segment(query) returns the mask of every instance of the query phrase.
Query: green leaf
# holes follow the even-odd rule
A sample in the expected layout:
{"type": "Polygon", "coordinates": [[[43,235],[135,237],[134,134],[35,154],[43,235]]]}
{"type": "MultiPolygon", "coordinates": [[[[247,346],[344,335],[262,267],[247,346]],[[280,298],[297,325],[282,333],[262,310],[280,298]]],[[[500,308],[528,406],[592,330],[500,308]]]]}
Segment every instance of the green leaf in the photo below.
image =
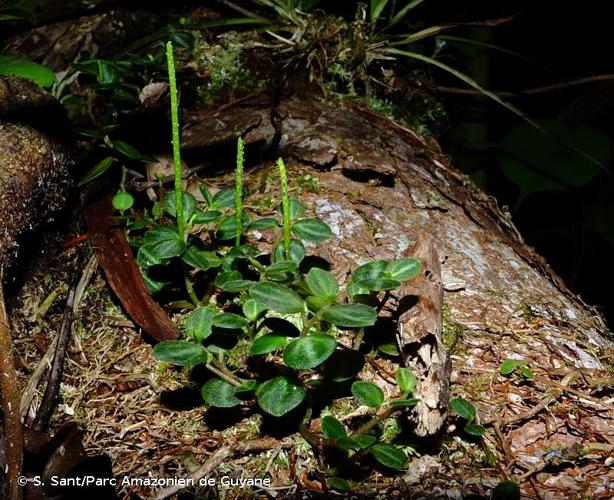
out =
{"type": "Polygon", "coordinates": [[[305,389],[288,378],[283,376],[278,376],[261,384],[256,393],[258,404],[264,411],[274,416],[279,417],[289,412],[301,404],[305,396],[305,389]]]}
{"type": "Polygon", "coordinates": [[[239,329],[243,328],[248,325],[248,321],[244,317],[237,314],[231,313],[222,313],[213,317],[212,321],[213,325],[220,328],[229,329],[239,329]]]}
{"type": "Polygon", "coordinates": [[[160,264],[161,260],[151,253],[145,245],[139,248],[137,255],[137,260],[136,258],[138,264],[142,269],[146,269],[152,266],[160,264]]]}
{"type": "Polygon", "coordinates": [[[392,290],[397,288],[401,286],[402,282],[392,279],[378,278],[376,279],[369,279],[360,281],[356,283],[359,287],[366,289],[370,291],[381,291],[392,290]]]}
{"type": "Polygon", "coordinates": [[[223,290],[230,293],[236,293],[247,290],[252,286],[256,284],[256,281],[249,280],[245,280],[241,279],[242,280],[227,280],[219,287],[223,290]]]}
{"type": "Polygon", "coordinates": [[[266,310],[267,309],[262,306],[255,300],[250,298],[243,303],[242,307],[242,311],[245,317],[251,322],[255,321],[260,318],[266,310]]]}
{"type": "Polygon", "coordinates": [[[368,289],[359,285],[353,281],[352,281],[346,286],[346,291],[348,295],[353,301],[357,299],[360,295],[367,296],[372,292],[368,289]]]}
{"type": "Polygon", "coordinates": [[[397,383],[403,394],[409,394],[414,392],[416,385],[417,380],[415,375],[410,369],[402,367],[397,370],[396,379],[397,383]]]}
{"type": "MultiPolygon", "coordinates": [[[[290,259],[299,265],[305,256],[305,250],[304,246],[302,242],[298,240],[292,239],[290,242],[290,259]]],[[[286,259],[285,251],[283,241],[275,249],[273,253],[273,262],[285,261],[286,259]]]]}
{"type": "Polygon", "coordinates": [[[524,366],[520,366],[518,369],[519,372],[521,376],[527,379],[528,379],[532,378],[534,374],[528,367],[524,366]]]}
{"type": "Polygon", "coordinates": [[[394,343],[384,343],[377,346],[378,351],[382,352],[384,354],[391,356],[399,356],[399,351],[397,345],[394,343]]]}
{"type": "Polygon", "coordinates": [[[183,261],[192,267],[203,271],[207,271],[211,266],[210,262],[206,255],[207,252],[202,251],[195,247],[191,246],[183,253],[181,257],[183,261]]]}
{"type": "Polygon", "coordinates": [[[198,186],[207,206],[210,206],[212,202],[212,196],[211,196],[210,192],[204,183],[200,182],[199,182],[198,186]]]}
{"type": "Polygon", "coordinates": [[[383,10],[387,4],[389,0],[370,0],[370,20],[374,23],[378,21],[383,10]]]}
{"type": "MultiPolygon", "coordinates": [[[[197,202],[192,194],[182,190],[184,220],[188,220],[196,213],[197,209],[197,202]]],[[[165,194],[164,199],[164,210],[171,216],[176,218],[176,213],[175,192],[170,192],[165,194]]]]}
{"type": "Polygon", "coordinates": [[[156,158],[150,157],[142,154],[133,146],[123,141],[115,140],[113,143],[113,148],[120,153],[125,156],[131,159],[138,160],[145,162],[153,162],[157,161],[156,158]]]}
{"type": "Polygon", "coordinates": [[[217,275],[214,283],[218,288],[222,288],[226,282],[240,280],[244,279],[243,278],[240,272],[236,271],[227,271],[221,273],[217,275]]]}
{"type": "Polygon", "coordinates": [[[201,392],[203,400],[208,404],[215,407],[228,408],[239,405],[241,402],[235,395],[235,388],[227,382],[221,379],[211,379],[203,385],[201,392]]]}
{"type": "Polygon", "coordinates": [[[0,75],[22,77],[33,81],[38,85],[42,87],[50,87],[53,83],[55,79],[55,74],[51,69],[36,63],[28,59],[21,58],[14,56],[0,55],[0,75]]]}
{"type": "Polygon", "coordinates": [[[209,205],[211,209],[226,208],[234,207],[235,203],[235,195],[234,188],[226,188],[217,192],[212,198],[210,205],[209,205]]]}
{"type": "Polygon", "coordinates": [[[333,489],[339,491],[344,491],[342,492],[348,491],[351,487],[350,483],[345,479],[338,477],[331,477],[326,479],[326,483],[329,489],[333,489]]]}
{"type": "Polygon", "coordinates": [[[384,443],[379,443],[372,446],[369,451],[378,462],[390,468],[397,469],[405,469],[407,466],[407,458],[403,450],[393,445],[384,443]]]}
{"type": "Polygon", "coordinates": [[[265,272],[266,275],[273,275],[278,273],[282,273],[293,272],[297,270],[298,266],[295,261],[280,261],[266,267],[265,272]]]}
{"type": "Polygon", "coordinates": [[[106,157],[100,161],[95,165],[82,177],[78,183],[78,187],[82,186],[88,183],[97,178],[106,172],[112,165],[115,161],[115,158],[111,157],[106,157]]]}
{"type": "Polygon", "coordinates": [[[308,369],[313,368],[319,365],[332,355],[336,348],[337,344],[336,340],[329,335],[323,334],[313,334],[294,340],[288,344],[284,350],[283,357],[285,364],[291,368],[300,369],[308,369]]]}
{"type": "Polygon", "coordinates": [[[169,226],[159,226],[152,229],[146,233],[143,239],[144,246],[146,246],[148,251],[158,259],[166,259],[181,255],[185,249],[185,244],[175,229],[169,226]]]}
{"type": "Polygon", "coordinates": [[[386,266],[384,272],[387,277],[394,280],[403,281],[415,278],[421,272],[421,265],[420,260],[408,258],[402,258],[389,262],[386,266]]]}
{"type": "Polygon", "coordinates": [[[248,392],[252,391],[256,388],[258,384],[256,380],[248,380],[242,384],[241,385],[234,388],[234,390],[235,394],[240,393],[248,392]]]}
{"type": "Polygon", "coordinates": [[[507,376],[513,373],[518,366],[518,361],[517,361],[513,359],[507,359],[501,364],[500,369],[500,373],[505,376],[507,376]]]}
{"type": "Polygon", "coordinates": [[[380,387],[370,382],[364,381],[357,381],[352,384],[351,389],[352,394],[360,404],[370,407],[376,408],[382,405],[384,401],[384,393],[380,387]]]}
{"type": "Polygon", "coordinates": [[[388,27],[392,27],[402,21],[407,16],[410,11],[422,3],[425,0],[414,0],[409,2],[401,9],[395,14],[388,25],[388,27]]]}
{"type": "Polygon", "coordinates": [[[347,432],[345,428],[341,422],[335,418],[331,416],[323,416],[321,423],[322,432],[325,438],[330,439],[336,440],[347,436],[347,432]]]}
{"type": "Polygon", "coordinates": [[[315,267],[310,269],[306,277],[306,282],[311,293],[316,296],[332,299],[336,298],[339,292],[339,286],[336,278],[330,273],[324,270],[315,267]]]}
{"type": "Polygon", "coordinates": [[[279,221],[274,218],[263,218],[252,221],[247,228],[249,230],[262,230],[271,229],[279,227],[279,221]]]}
{"type": "Polygon", "coordinates": [[[163,282],[155,280],[150,277],[147,272],[142,272],[144,282],[150,294],[154,294],[162,290],[168,283],[163,282]]]}
{"type": "Polygon", "coordinates": [[[176,341],[166,341],[158,343],[153,350],[154,357],[158,360],[180,366],[192,366],[209,362],[210,355],[205,347],[199,344],[192,342],[178,340],[176,341]]]}
{"type": "Polygon", "coordinates": [[[216,313],[215,311],[207,307],[199,306],[190,313],[187,317],[184,324],[184,328],[186,335],[191,336],[199,342],[201,342],[212,334],[212,320],[216,313]]]}
{"type": "Polygon", "coordinates": [[[276,350],[282,348],[286,345],[287,341],[287,337],[282,335],[272,334],[267,334],[256,339],[253,343],[250,349],[251,354],[256,355],[260,355],[267,354],[276,350]]]}
{"type": "MultiPolygon", "coordinates": [[[[291,219],[297,219],[303,216],[305,211],[305,207],[303,203],[297,199],[293,198],[289,198],[289,211],[291,219]]],[[[283,215],[283,207],[284,206],[280,205],[280,211],[283,215]]]]}
{"type": "Polygon", "coordinates": [[[383,260],[374,260],[360,266],[353,272],[352,277],[352,283],[359,283],[366,280],[372,280],[384,278],[384,271],[388,263],[383,260]]]}
{"type": "Polygon", "coordinates": [[[450,405],[456,414],[470,422],[476,418],[476,410],[473,404],[461,397],[457,397],[450,400],[450,405]]]}
{"type": "Polygon", "coordinates": [[[112,204],[115,209],[122,212],[129,209],[133,206],[134,202],[134,197],[130,193],[124,192],[119,192],[114,195],[112,199],[112,204]]]}
{"type": "MultiPolygon", "coordinates": [[[[223,241],[236,238],[236,214],[231,214],[223,219],[218,227],[218,230],[216,234],[217,238],[223,241]]],[[[242,231],[248,226],[249,222],[248,216],[244,212],[242,215],[242,231]]]]}
{"type": "Polygon", "coordinates": [[[310,219],[303,219],[294,223],[291,230],[304,240],[316,242],[321,242],[331,238],[332,232],[329,226],[319,219],[312,218],[310,219]]]}
{"type": "Polygon", "coordinates": [[[368,435],[360,435],[356,436],[347,436],[338,438],[335,443],[338,448],[345,450],[359,450],[368,448],[374,444],[377,440],[374,436],[368,435]]]}
{"type": "Polygon", "coordinates": [[[416,398],[413,398],[409,399],[399,399],[391,401],[390,404],[391,407],[411,407],[417,405],[420,401],[421,400],[416,398]]]}
{"type": "Polygon", "coordinates": [[[289,288],[279,284],[273,283],[258,283],[249,290],[249,294],[258,302],[268,309],[284,314],[301,313],[304,309],[304,303],[298,294],[289,288]]]}
{"type": "Polygon", "coordinates": [[[478,437],[482,437],[486,430],[482,425],[476,424],[467,424],[463,429],[467,434],[478,437]]]}
{"type": "Polygon", "coordinates": [[[610,156],[611,150],[608,138],[597,130],[584,125],[568,124],[561,121],[538,121],[541,128],[547,131],[547,136],[528,124],[520,125],[507,134],[501,144],[501,149],[498,160],[506,176],[520,188],[519,205],[529,194],[542,191],[556,191],[581,187],[594,178],[601,171],[594,159],[604,164],[610,156]],[[579,151],[589,151],[593,159],[574,151],[570,151],[570,146],[579,151]]]}
{"type": "Polygon", "coordinates": [[[305,301],[309,309],[315,312],[317,312],[324,308],[328,308],[334,300],[330,298],[311,296],[312,295],[305,297],[305,301]]]}
{"type": "Polygon", "coordinates": [[[222,212],[213,210],[207,211],[203,211],[198,209],[191,219],[191,223],[194,225],[205,224],[209,224],[216,221],[222,217],[222,212]]]}
{"type": "Polygon", "coordinates": [[[491,496],[491,500],[520,500],[521,496],[520,488],[516,482],[512,481],[503,481],[496,486],[493,490],[491,496]]]}
{"type": "Polygon", "coordinates": [[[324,320],[337,326],[348,327],[364,327],[374,325],[377,319],[377,313],[372,307],[362,304],[340,304],[330,307],[322,316],[324,320]]]}

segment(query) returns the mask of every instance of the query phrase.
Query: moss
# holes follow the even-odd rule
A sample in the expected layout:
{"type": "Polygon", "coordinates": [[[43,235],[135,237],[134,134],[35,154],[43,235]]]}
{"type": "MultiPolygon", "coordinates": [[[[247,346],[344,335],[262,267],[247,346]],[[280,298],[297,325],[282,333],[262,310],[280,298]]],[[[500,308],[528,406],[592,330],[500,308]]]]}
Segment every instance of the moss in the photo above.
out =
{"type": "Polygon", "coordinates": [[[300,195],[305,192],[312,193],[319,193],[321,189],[321,185],[319,177],[315,175],[311,174],[302,174],[295,177],[292,183],[292,187],[296,189],[300,195]]]}
{"type": "Polygon", "coordinates": [[[213,101],[216,97],[254,88],[257,84],[251,73],[242,60],[242,52],[250,46],[249,39],[239,33],[229,33],[218,36],[215,44],[209,43],[197,34],[193,52],[193,58],[196,62],[198,70],[206,79],[206,83],[200,87],[200,94],[204,101],[208,103],[213,101]]]}
{"type": "Polygon", "coordinates": [[[448,352],[453,353],[457,347],[458,343],[462,338],[465,332],[465,327],[461,324],[456,322],[451,319],[451,310],[448,305],[444,305],[442,313],[443,319],[443,339],[444,345],[448,351],[448,352]]]}

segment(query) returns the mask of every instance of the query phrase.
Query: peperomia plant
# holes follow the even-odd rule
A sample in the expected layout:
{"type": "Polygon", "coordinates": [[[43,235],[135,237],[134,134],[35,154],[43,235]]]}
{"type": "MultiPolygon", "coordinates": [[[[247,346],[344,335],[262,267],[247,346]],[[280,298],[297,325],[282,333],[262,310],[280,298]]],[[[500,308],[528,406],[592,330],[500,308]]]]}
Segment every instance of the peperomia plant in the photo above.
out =
{"type": "MultiPolygon", "coordinates": [[[[421,265],[416,259],[378,260],[366,263],[355,270],[345,291],[330,270],[308,263],[304,242],[319,243],[332,236],[331,228],[320,219],[308,216],[305,205],[289,195],[286,167],[281,158],[276,161],[282,190],[278,217],[260,217],[246,200],[247,192],[243,184],[244,146],[242,139],[237,142],[235,186],[212,193],[203,183],[199,186],[203,203],[181,188],[175,88],[171,85],[173,135],[175,162],[175,190],[168,192],[160,190],[158,202],[140,218],[128,220],[127,229],[146,283],[152,293],[175,287],[174,282],[158,279],[161,270],[180,271],[184,289],[191,301],[179,301],[174,305],[189,311],[183,322],[184,339],[158,343],[153,354],[161,361],[179,366],[203,365],[213,376],[201,387],[202,399],[211,407],[231,408],[253,400],[267,414],[280,417],[300,408],[309,416],[314,409],[313,402],[324,397],[326,387],[349,392],[359,404],[373,409],[374,416],[352,433],[341,422],[329,415],[322,419],[322,442],[339,450],[353,461],[369,454],[387,467],[402,468],[407,461],[403,450],[384,441],[376,428],[398,410],[418,403],[412,396],[416,378],[404,367],[396,373],[399,396],[387,401],[381,388],[370,382],[357,379],[365,361],[361,348],[366,330],[376,325],[379,311],[393,289],[420,273],[421,265]],[[273,243],[271,253],[264,253],[249,241],[254,231],[271,233],[273,243]],[[354,337],[353,348],[342,341],[354,337]]],[[[172,48],[168,48],[169,70],[172,73],[172,48]]]]}

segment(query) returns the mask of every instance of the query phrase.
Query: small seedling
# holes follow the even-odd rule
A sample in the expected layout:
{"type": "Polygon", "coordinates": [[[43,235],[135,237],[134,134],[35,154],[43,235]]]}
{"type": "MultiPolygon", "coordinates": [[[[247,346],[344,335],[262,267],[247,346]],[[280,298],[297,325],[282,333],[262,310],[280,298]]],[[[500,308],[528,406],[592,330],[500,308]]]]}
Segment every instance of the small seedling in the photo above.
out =
{"type": "Polygon", "coordinates": [[[500,374],[504,376],[510,376],[516,374],[523,378],[528,379],[532,378],[534,374],[528,367],[528,362],[512,359],[507,359],[501,364],[500,369],[500,374]]]}
{"type": "Polygon", "coordinates": [[[450,400],[450,406],[457,415],[466,421],[465,425],[462,430],[468,434],[476,437],[480,437],[485,433],[486,429],[481,425],[473,423],[477,417],[477,413],[474,405],[465,399],[460,397],[457,397],[450,400]]]}

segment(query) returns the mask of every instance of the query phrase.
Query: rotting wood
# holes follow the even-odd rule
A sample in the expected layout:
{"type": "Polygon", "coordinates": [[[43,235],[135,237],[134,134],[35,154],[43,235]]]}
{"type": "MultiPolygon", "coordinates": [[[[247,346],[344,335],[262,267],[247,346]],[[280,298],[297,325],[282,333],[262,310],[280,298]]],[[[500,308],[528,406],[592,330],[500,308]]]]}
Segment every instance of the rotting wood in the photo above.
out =
{"type": "Polygon", "coordinates": [[[141,273],[134,260],[131,248],[125,238],[123,230],[117,224],[111,212],[112,208],[110,196],[104,196],[85,207],[84,212],[84,217],[87,224],[91,243],[99,263],[104,272],[111,287],[132,319],[149,335],[157,341],[173,340],[181,333],[161,306],[156,303],[146,289],[141,273]]]}
{"type": "Polygon", "coordinates": [[[18,482],[18,478],[21,474],[23,463],[23,434],[21,421],[19,413],[19,392],[16,386],[17,376],[14,365],[13,348],[10,334],[8,317],[6,312],[2,284],[2,280],[0,278],[0,388],[2,396],[4,435],[6,446],[7,481],[6,498],[17,500],[22,499],[22,489],[18,482]]]}
{"type": "Polygon", "coordinates": [[[404,364],[413,371],[417,378],[415,394],[420,400],[409,416],[416,434],[421,437],[435,436],[439,434],[445,422],[448,413],[449,383],[451,364],[443,343],[443,322],[442,318],[443,296],[443,287],[439,257],[431,239],[426,235],[422,235],[414,245],[406,252],[407,256],[417,259],[422,263],[422,270],[419,276],[401,287],[399,303],[399,314],[397,328],[397,339],[404,364]]]}

